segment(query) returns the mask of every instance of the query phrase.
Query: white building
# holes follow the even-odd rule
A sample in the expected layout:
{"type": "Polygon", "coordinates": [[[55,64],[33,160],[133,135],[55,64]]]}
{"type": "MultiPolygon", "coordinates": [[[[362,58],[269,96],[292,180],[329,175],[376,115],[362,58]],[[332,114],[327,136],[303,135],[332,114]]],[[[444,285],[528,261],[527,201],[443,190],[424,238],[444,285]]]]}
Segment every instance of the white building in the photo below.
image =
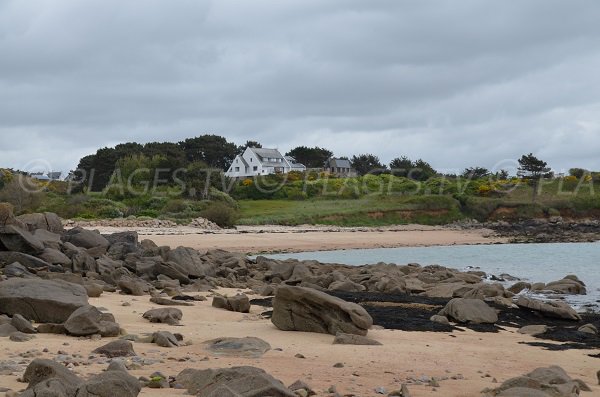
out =
{"type": "Polygon", "coordinates": [[[277,149],[257,148],[249,147],[240,155],[236,156],[228,170],[225,173],[226,176],[235,178],[242,177],[248,177],[260,175],[266,175],[278,173],[288,173],[291,171],[306,171],[306,167],[302,164],[296,163],[295,159],[289,156],[283,156],[277,149]]]}

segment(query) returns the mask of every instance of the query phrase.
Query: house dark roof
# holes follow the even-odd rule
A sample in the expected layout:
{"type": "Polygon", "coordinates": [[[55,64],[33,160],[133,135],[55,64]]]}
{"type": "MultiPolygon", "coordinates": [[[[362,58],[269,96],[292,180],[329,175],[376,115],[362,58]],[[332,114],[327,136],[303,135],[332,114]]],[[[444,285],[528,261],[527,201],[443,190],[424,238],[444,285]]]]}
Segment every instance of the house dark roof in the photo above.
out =
{"type": "Polygon", "coordinates": [[[330,158],[328,161],[328,167],[345,168],[351,168],[351,164],[349,160],[345,159],[330,158]]]}
{"type": "Polygon", "coordinates": [[[301,169],[306,169],[306,168],[303,164],[299,163],[291,156],[285,156],[285,158],[289,163],[292,168],[301,169]]]}
{"type": "Polygon", "coordinates": [[[283,158],[283,157],[280,152],[276,149],[258,148],[250,148],[261,160],[264,158],[283,158]]]}

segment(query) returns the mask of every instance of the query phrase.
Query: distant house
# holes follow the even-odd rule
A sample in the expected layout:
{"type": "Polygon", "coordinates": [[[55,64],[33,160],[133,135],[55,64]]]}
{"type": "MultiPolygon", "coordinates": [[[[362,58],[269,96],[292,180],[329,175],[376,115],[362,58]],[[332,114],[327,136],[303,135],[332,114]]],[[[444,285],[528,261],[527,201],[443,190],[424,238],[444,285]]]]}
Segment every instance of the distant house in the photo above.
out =
{"type": "Polygon", "coordinates": [[[32,173],[30,174],[33,179],[44,181],[51,181],[60,180],[61,174],[63,173],[59,172],[49,172],[49,173],[45,175],[41,172],[35,172],[37,173],[32,173]]]}
{"type": "Polygon", "coordinates": [[[334,158],[330,158],[325,162],[323,170],[332,174],[339,177],[353,177],[357,176],[357,172],[353,169],[349,160],[347,159],[334,158]]]}
{"type": "Polygon", "coordinates": [[[305,166],[296,162],[294,158],[289,156],[283,156],[277,149],[259,148],[249,147],[240,155],[236,156],[229,168],[225,173],[226,176],[235,178],[274,174],[281,173],[285,174],[291,171],[298,171],[302,172],[306,170],[305,166]]]}

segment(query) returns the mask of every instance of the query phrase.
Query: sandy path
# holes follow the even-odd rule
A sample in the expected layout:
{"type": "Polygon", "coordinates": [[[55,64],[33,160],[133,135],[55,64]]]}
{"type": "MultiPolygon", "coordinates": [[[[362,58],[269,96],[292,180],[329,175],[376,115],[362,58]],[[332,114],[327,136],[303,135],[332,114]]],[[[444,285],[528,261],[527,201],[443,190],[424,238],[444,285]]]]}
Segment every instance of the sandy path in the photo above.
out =
{"type": "MultiPolygon", "coordinates": [[[[287,384],[299,379],[305,380],[323,397],[329,385],[336,385],[340,394],[353,393],[359,396],[375,396],[374,388],[382,386],[389,392],[396,389],[409,377],[433,376],[446,377],[461,375],[465,379],[440,381],[441,386],[436,392],[427,386],[409,386],[413,397],[474,397],[485,387],[494,387],[493,377],[501,381],[545,365],[560,365],[573,377],[580,378],[593,388],[593,392],[581,394],[585,396],[600,395],[600,389],[595,378],[599,363],[598,359],[587,356],[591,351],[574,350],[554,352],[519,344],[522,341],[533,341],[532,337],[521,335],[512,330],[496,334],[476,333],[471,331],[448,333],[405,332],[389,330],[372,330],[368,334],[384,346],[364,346],[332,345],[332,335],[279,331],[270,322],[257,316],[264,309],[253,306],[251,315],[230,312],[210,307],[210,301],[196,303],[194,307],[180,307],[184,313],[182,326],[151,324],[140,318],[144,311],[156,306],[150,303],[147,297],[133,297],[114,294],[106,294],[100,298],[90,299],[90,303],[99,307],[106,307],[129,333],[139,334],[161,330],[181,333],[194,343],[190,346],[168,349],[151,344],[135,343],[134,348],[138,355],[165,361],[131,372],[136,376],[148,376],[156,370],[168,375],[175,375],[185,368],[211,368],[235,365],[253,365],[264,369],[287,384]],[[217,357],[205,351],[201,342],[221,336],[254,336],[262,338],[281,351],[271,350],[259,359],[217,357]],[[345,364],[344,368],[333,368],[338,361],[345,364]],[[304,354],[305,359],[294,358],[297,353],[304,354]],[[125,307],[121,305],[125,300],[133,305],[125,307]]],[[[56,335],[38,335],[36,339],[26,343],[14,343],[5,338],[0,338],[0,359],[4,360],[27,350],[49,348],[41,357],[52,358],[58,349],[88,357],[93,349],[113,339],[108,337],[98,341],[56,335]]],[[[158,390],[145,388],[140,396],[156,396],[185,395],[183,390],[158,390]]],[[[17,376],[2,376],[0,386],[21,390],[26,386],[17,382],[17,376]]],[[[107,365],[95,364],[75,367],[81,375],[99,373],[107,365]]]]}
{"type": "Polygon", "coordinates": [[[218,248],[230,251],[248,253],[279,252],[291,252],[348,249],[373,248],[384,248],[408,246],[423,246],[477,244],[488,244],[502,242],[507,242],[505,238],[490,237],[490,231],[485,229],[465,230],[456,230],[440,228],[427,228],[429,229],[367,230],[318,231],[292,232],[246,231],[242,233],[163,235],[151,235],[140,237],[151,239],[159,245],[167,245],[173,247],[182,245],[200,250],[218,248]]]}

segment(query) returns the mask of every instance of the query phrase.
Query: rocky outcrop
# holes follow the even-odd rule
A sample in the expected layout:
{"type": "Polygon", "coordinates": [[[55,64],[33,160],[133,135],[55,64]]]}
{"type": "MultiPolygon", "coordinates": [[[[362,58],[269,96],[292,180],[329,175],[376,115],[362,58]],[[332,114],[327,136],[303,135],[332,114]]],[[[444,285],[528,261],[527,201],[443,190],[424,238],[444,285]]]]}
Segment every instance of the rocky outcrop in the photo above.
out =
{"type": "Polygon", "coordinates": [[[27,227],[29,231],[41,230],[45,230],[54,233],[62,233],[64,230],[64,228],[61,220],[56,214],[48,212],[43,213],[34,213],[21,215],[15,218],[22,223],[27,227]]]}
{"type": "Polygon", "coordinates": [[[116,371],[112,370],[94,376],[79,386],[75,397],[137,397],[141,390],[140,382],[134,377],[123,371],[116,371]]]}
{"type": "Polygon", "coordinates": [[[81,228],[73,228],[66,232],[63,236],[63,242],[69,242],[75,246],[87,249],[91,249],[98,248],[107,250],[110,244],[108,240],[99,233],[94,231],[81,228]]]}
{"type": "Polygon", "coordinates": [[[145,312],[142,317],[148,320],[153,323],[163,323],[171,325],[178,325],[183,315],[182,311],[176,308],[161,308],[157,309],[152,309],[145,312]]]}
{"type": "Polygon", "coordinates": [[[20,396],[25,397],[47,396],[66,397],[75,396],[78,388],[84,382],[60,363],[51,360],[38,358],[33,360],[27,367],[23,376],[23,380],[28,383],[27,390],[20,396]]]}
{"type": "Polygon", "coordinates": [[[586,288],[584,283],[575,276],[572,275],[560,280],[551,282],[545,285],[544,289],[555,293],[562,294],[571,294],[586,295],[586,288]]]}
{"type": "Polygon", "coordinates": [[[97,348],[93,352],[93,353],[105,355],[105,356],[110,358],[119,357],[123,357],[136,356],[133,346],[131,342],[127,340],[116,340],[97,348]]]}
{"type": "Polygon", "coordinates": [[[0,282],[0,312],[9,315],[20,314],[26,318],[37,322],[60,323],[66,321],[73,312],[79,308],[88,304],[88,299],[86,291],[82,286],[62,281],[11,278],[5,281],[0,282]]]}
{"type": "Polygon", "coordinates": [[[272,323],[281,330],[327,333],[334,335],[339,332],[362,335],[366,335],[373,322],[372,318],[363,307],[329,295],[323,292],[308,288],[288,286],[281,286],[277,290],[273,303],[272,323]]]}
{"type": "Polygon", "coordinates": [[[264,396],[277,397],[297,397],[297,395],[284,386],[284,384],[267,373],[263,370],[255,367],[244,366],[240,367],[201,370],[191,369],[187,369],[178,374],[176,378],[177,382],[187,389],[188,393],[200,397],[233,396],[258,397],[264,396]]]}
{"type": "Polygon", "coordinates": [[[105,314],[101,312],[95,307],[90,305],[87,305],[79,308],[71,314],[64,324],[66,331],[70,334],[76,336],[86,336],[95,334],[99,334],[102,336],[118,336],[120,328],[111,314],[105,314]]]}
{"type": "Polygon", "coordinates": [[[236,312],[249,313],[250,309],[250,305],[249,298],[244,294],[236,294],[238,295],[228,297],[217,295],[213,296],[212,306],[218,308],[226,309],[227,310],[236,312]]]}
{"type": "Polygon", "coordinates": [[[252,337],[237,338],[231,337],[224,337],[211,340],[204,342],[206,349],[221,356],[251,357],[258,358],[271,349],[270,344],[260,338],[252,337]]]}
{"type": "Polygon", "coordinates": [[[484,390],[485,397],[567,397],[577,397],[583,387],[589,389],[582,381],[570,378],[566,372],[561,368],[557,366],[546,367],[538,368],[528,374],[510,379],[502,383],[501,387],[491,390],[484,390]]]}
{"type": "Polygon", "coordinates": [[[61,364],[52,360],[40,359],[35,359],[28,366],[23,376],[23,380],[29,383],[27,389],[20,396],[25,397],[38,397],[42,396],[63,397],[137,397],[141,389],[138,380],[124,371],[109,370],[101,374],[93,376],[86,381],[81,379],[61,364]]]}
{"type": "Polygon", "coordinates": [[[28,231],[14,225],[6,225],[0,233],[0,243],[9,251],[19,252],[32,255],[36,255],[42,252],[45,247],[41,240],[28,231]]]}
{"type": "Polygon", "coordinates": [[[567,303],[554,301],[546,302],[524,296],[520,296],[516,303],[519,307],[537,312],[546,317],[550,317],[575,321],[581,320],[581,316],[572,308],[567,303]]]}
{"type": "Polygon", "coordinates": [[[488,324],[493,324],[498,321],[498,317],[496,311],[490,307],[483,301],[479,299],[455,298],[450,301],[438,314],[438,315],[447,317],[461,323],[488,324]]]}

